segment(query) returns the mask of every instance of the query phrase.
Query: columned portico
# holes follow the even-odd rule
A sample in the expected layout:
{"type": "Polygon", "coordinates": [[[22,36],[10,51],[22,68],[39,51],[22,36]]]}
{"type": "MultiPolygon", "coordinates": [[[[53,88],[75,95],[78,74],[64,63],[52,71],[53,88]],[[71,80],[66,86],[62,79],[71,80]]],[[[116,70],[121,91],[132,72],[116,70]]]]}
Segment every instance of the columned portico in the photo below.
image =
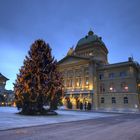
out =
{"type": "Polygon", "coordinates": [[[70,91],[66,91],[65,95],[62,101],[64,105],[65,105],[67,109],[71,109],[78,110],[76,109],[81,110],[91,110],[94,104],[92,99],[93,95],[93,91],[91,90],[76,90],[72,91],[74,90],[68,90],[70,91]]]}

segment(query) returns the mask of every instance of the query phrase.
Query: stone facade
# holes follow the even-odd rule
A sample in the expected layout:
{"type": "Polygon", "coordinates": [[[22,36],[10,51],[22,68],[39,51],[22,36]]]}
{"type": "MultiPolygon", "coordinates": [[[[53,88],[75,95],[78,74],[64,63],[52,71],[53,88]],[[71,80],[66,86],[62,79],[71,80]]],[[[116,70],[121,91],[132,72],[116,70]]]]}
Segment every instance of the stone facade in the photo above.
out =
{"type": "Polygon", "coordinates": [[[6,81],[10,80],[9,79],[5,77],[5,76],[0,73],[0,106],[11,105],[14,103],[14,94],[12,90],[7,90],[5,89],[6,83],[6,81]]]}
{"type": "Polygon", "coordinates": [[[108,50],[101,38],[96,35],[91,31],[89,31],[87,36],[79,40],[75,48],[70,48],[66,56],[58,62],[58,70],[62,73],[64,80],[64,96],[62,100],[63,103],[66,108],[73,109],[89,110],[93,109],[95,110],[99,109],[118,110],[138,110],[140,107],[140,67],[138,63],[134,61],[131,57],[125,62],[110,64],[108,62],[108,50]]]}
{"type": "Polygon", "coordinates": [[[5,90],[6,81],[9,80],[9,79],[5,77],[5,76],[0,73],[0,94],[1,94],[6,91],[5,90]]]}

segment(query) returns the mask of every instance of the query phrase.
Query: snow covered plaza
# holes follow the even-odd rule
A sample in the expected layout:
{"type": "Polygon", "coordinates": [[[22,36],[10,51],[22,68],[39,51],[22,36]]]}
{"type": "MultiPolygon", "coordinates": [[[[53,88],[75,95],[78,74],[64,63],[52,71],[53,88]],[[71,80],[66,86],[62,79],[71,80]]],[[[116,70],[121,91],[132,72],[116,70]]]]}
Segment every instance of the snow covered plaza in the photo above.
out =
{"type": "Polygon", "coordinates": [[[68,122],[82,120],[92,119],[104,117],[115,116],[119,114],[114,114],[108,113],[110,114],[104,113],[86,112],[67,111],[59,110],[57,111],[58,115],[54,116],[25,116],[17,114],[16,113],[20,112],[16,109],[18,108],[10,107],[0,107],[0,117],[1,115],[0,124],[0,130],[4,130],[16,128],[25,127],[35,126],[42,125],[58,123],[63,122],[68,122]]]}

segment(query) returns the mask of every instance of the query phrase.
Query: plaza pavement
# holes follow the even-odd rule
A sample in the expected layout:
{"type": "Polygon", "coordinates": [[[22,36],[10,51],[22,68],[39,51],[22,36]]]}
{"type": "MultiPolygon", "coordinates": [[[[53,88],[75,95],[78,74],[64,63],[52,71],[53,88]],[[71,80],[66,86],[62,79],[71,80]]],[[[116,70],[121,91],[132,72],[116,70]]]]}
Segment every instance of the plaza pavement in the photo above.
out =
{"type": "Polygon", "coordinates": [[[58,123],[65,122],[77,121],[82,120],[93,119],[107,117],[120,115],[121,114],[107,113],[89,112],[74,111],[70,111],[60,110],[57,111],[58,115],[54,116],[25,116],[17,114],[18,112],[18,110],[16,108],[12,107],[0,107],[0,130],[4,130],[16,128],[27,127],[42,125],[58,123]]]}
{"type": "Polygon", "coordinates": [[[50,124],[22,128],[18,128],[9,130],[4,130],[0,131],[0,139],[3,140],[54,140],[140,140],[140,114],[119,114],[121,115],[117,115],[105,117],[98,117],[93,119],[83,120],[79,120],[70,122],[66,122],[50,124]]]}

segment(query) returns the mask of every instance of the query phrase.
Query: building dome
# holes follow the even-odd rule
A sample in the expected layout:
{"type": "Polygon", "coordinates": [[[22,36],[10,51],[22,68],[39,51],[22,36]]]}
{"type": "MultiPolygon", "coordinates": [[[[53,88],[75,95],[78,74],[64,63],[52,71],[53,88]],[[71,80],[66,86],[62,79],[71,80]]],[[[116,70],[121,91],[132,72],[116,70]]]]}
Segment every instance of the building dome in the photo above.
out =
{"type": "Polygon", "coordinates": [[[103,41],[101,40],[103,39],[95,34],[94,33],[94,32],[90,30],[87,35],[83,38],[80,39],[77,44],[74,52],[75,52],[74,54],[78,56],[87,57],[91,59],[91,58],[95,60],[97,60],[103,63],[103,64],[107,64],[108,62],[107,56],[108,52],[108,50],[105,45],[103,41]]]}
{"type": "Polygon", "coordinates": [[[79,49],[83,48],[84,45],[87,45],[91,43],[98,43],[103,46],[105,46],[104,42],[103,42],[101,37],[98,37],[98,36],[94,34],[94,32],[90,30],[88,33],[88,35],[87,35],[83,38],[81,38],[78,42],[76,47],[75,50],[79,50],[79,49]]]}

